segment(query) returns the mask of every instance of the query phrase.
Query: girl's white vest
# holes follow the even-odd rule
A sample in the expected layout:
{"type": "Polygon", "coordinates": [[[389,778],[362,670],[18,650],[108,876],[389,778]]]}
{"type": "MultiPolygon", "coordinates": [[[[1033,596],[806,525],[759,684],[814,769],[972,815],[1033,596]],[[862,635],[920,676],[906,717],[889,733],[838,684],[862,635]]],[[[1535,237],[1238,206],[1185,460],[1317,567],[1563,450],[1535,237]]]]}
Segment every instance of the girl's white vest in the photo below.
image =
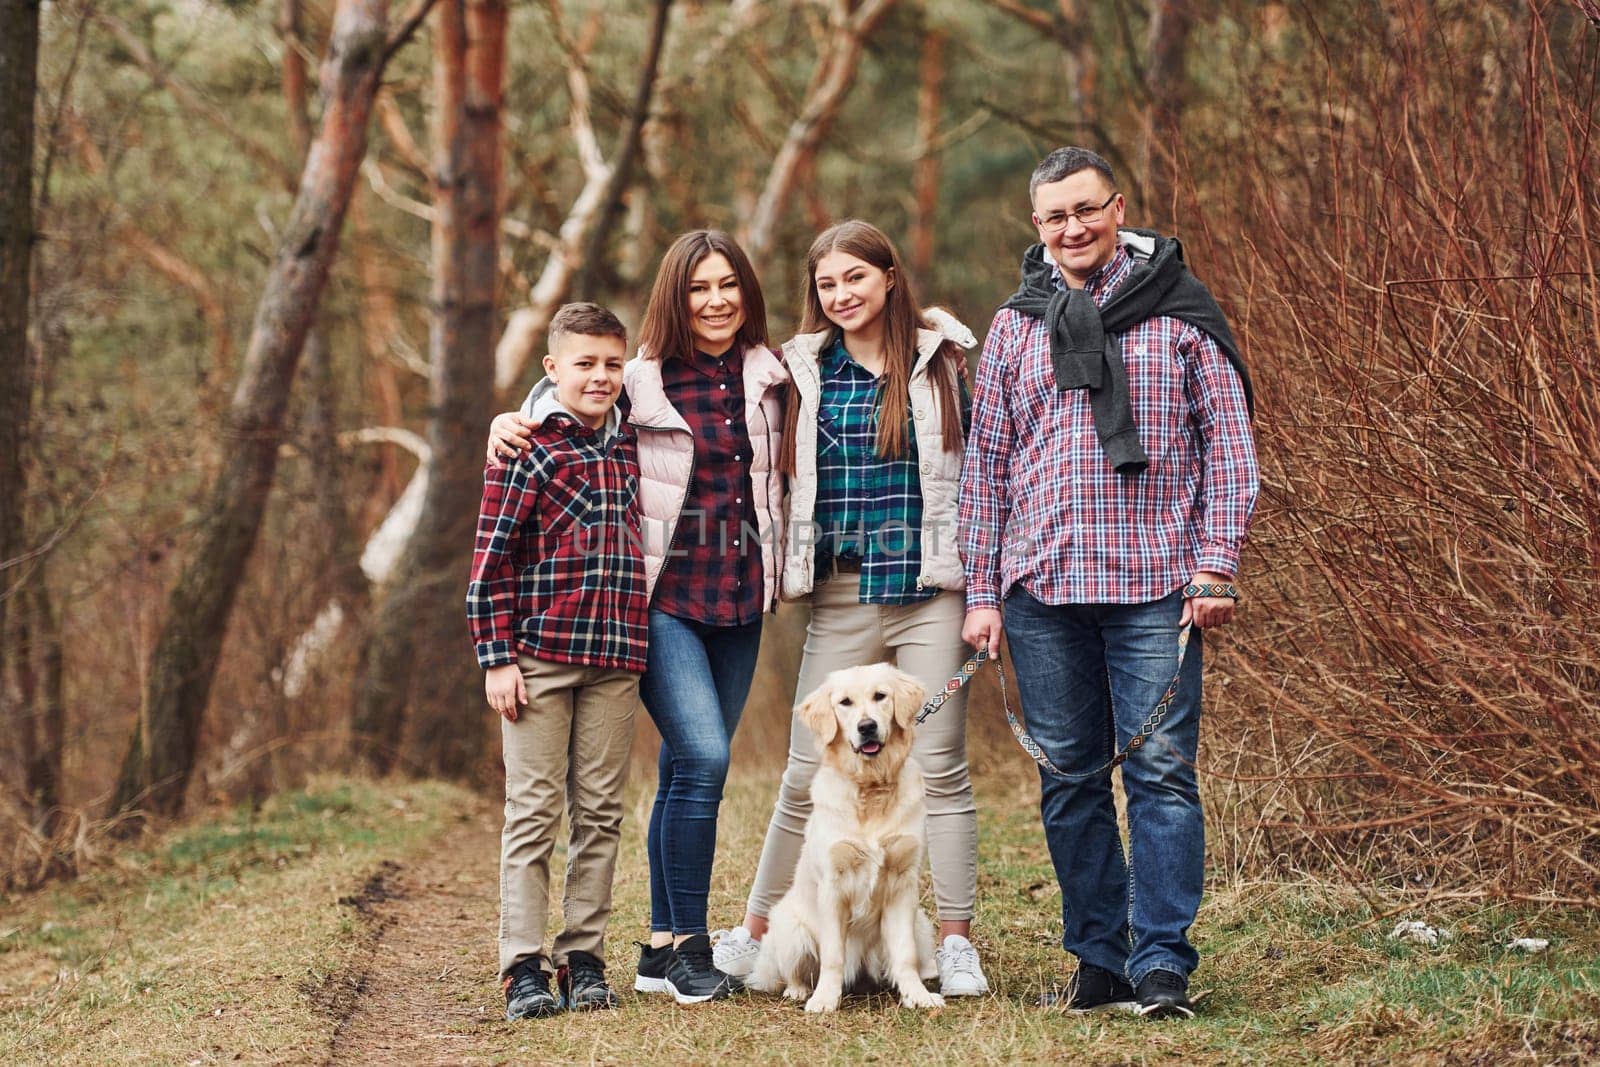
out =
{"type": "MultiPolygon", "coordinates": [[[[934,308],[923,314],[937,329],[918,329],[917,359],[909,380],[909,398],[917,448],[923,511],[921,532],[921,565],[917,588],[964,589],[964,574],[958,550],[957,517],[962,454],[959,448],[947,452],[942,431],[943,421],[929,373],[930,364],[941,345],[948,340],[970,349],[977,341],[969,329],[942,309],[934,308]]],[[[820,532],[814,524],[817,489],[817,425],[821,386],[819,356],[832,331],[798,335],[782,347],[786,364],[801,400],[795,440],[795,475],[790,479],[781,591],[785,599],[807,596],[814,589],[815,548],[820,532]]]]}

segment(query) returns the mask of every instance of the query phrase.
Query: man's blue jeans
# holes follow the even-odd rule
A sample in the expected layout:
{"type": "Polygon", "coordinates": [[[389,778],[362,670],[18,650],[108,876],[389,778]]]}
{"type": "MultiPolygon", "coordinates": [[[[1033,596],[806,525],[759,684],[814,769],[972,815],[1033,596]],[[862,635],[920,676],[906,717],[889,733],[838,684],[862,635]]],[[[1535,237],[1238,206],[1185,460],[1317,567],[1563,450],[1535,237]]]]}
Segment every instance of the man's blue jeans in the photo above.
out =
{"type": "Polygon", "coordinates": [[[640,696],[663,739],[658,758],[658,789],[650,819],[647,841],[650,875],[652,932],[707,933],[707,899],[715,849],[718,814],[729,764],[730,745],[750,688],[760,643],[762,621],[739,627],[716,627],[650,610],[647,667],[640,681],[640,696]]]}
{"type": "MultiPolygon", "coordinates": [[[[1186,935],[1201,901],[1204,867],[1204,828],[1195,768],[1201,705],[1202,647],[1200,630],[1192,631],[1177,696],[1155,734],[1122,764],[1131,835],[1125,856],[1113,804],[1110,773],[1086,782],[1066,782],[1041,769],[1041,817],[1062,895],[1063,947],[1084,961],[1126,976],[1135,986],[1155,968],[1187,976],[1199,960],[1186,935]]],[[[1002,618],[1029,732],[1055,766],[1067,774],[1089,772],[1114,755],[1141,726],[1165,691],[1176,668],[1178,621],[1184,608],[1181,592],[1144,604],[1042,604],[1018,585],[1007,597],[1002,618]]]]}

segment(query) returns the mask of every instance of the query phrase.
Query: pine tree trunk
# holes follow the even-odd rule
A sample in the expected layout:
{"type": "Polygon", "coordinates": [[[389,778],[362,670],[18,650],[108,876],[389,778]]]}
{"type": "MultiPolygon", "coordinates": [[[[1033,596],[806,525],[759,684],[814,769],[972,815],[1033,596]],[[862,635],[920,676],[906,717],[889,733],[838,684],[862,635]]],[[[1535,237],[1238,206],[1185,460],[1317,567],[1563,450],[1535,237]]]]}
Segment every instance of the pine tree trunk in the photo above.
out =
{"type": "Polygon", "coordinates": [[[208,492],[193,553],[170,597],[167,615],[153,654],[138,727],[122,767],[112,803],[116,810],[146,808],[168,814],[180,810],[196,756],[201,726],[231,607],[253,548],[273,480],[291,383],[336,250],[339,234],[367,142],[368,121],[387,54],[387,0],[340,0],[322,73],[323,119],[307,160],[293,208],[258,306],[242,374],[223,424],[229,446],[217,481],[208,492]]]}
{"type": "Polygon", "coordinates": [[[29,297],[34,229],[33,198],[34,121],[39,33],[39,0],[0,0],[0,729],[14,737],[26,708],[13,707],[10,700],[13,647],[7,631],[7,603],[23,569],[12,565],[24,551],[23,509],[27,491],[24,452],[30,425],[33,380],[27,358],[29,297]]]}
{"type": "Polygon", "coordinates": [[[506,0],[440,0],[435,40],[435,175],[429,441],[433,459],[421,518],[374,619],[365,683],[356,708],[354,739],[367,766],[379,774],[391,770],[398,758],[407,717],[411,716],[410,763],[422,771],[453,776],[463,775],[483,757],[489,722],[482,705],[481,678],[472,660],[463,607],[482,481],[483,445],[493,400],[501,140],[507,10],[506,0]]]}
{"type": "Polygon", "coordinates": [[[1148,47],[1146,78],[1151,97],[1142,142],[1143,167],[1145,178],[1144,215],[1150,224],[1169,229],[1175,217],[1175,198],[1181,155],[1181,120],[1187,91],[1186,58],[1189,38],[1196,21],[1198,0],[1158,0],[1152,7],[1147,41],[1148,47]]]}

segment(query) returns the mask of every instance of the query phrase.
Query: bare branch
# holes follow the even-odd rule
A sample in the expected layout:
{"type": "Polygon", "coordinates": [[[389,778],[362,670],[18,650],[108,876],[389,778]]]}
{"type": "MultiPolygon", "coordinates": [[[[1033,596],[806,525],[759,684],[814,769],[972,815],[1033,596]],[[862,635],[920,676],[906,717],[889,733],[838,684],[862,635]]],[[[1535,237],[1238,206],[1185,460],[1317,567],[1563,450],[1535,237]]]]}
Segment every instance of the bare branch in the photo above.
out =
{"type": "Polygon", "coordinates": [[[890,11],[895,0],[866,0],[852,14],[843,3],[832,10],[827,39],[819,59],[800,115],[794,120],[778,153],[742,238],[747,252],[759,264],[771,246],[797,180],[810,163],[854,83],[865,42],[890,11]]]}
{"type": "Polygon", "coordinates": [[[398,155],[419,177],[428,178],[429,166],[425,153],[421,150],[409,129],[392,92],[387,88],[380,92],[376,105],[379,123],[398,155]]]}
{"type": "Polygon", "coordinates": [[[644,127],[648,117],[665,39],[672,0],[655,0],[651,29],[639,80],[625,130],[583,257],[583,273],[576,285],[579,300],[589,298],[599,275],[612,225],[617,217],[642,145],[644,127]]]}
{"type": "Polygon", "coordinates": [[[401,20],[398,26],[388,40],[382,62],[386,65],[396,52],[408,42],[435,4],[435,0],[416,0],[411,9],[401,20]]]}
{"type": "MultiPolygon", "coordinates": [[[[586,59],[597,26],[592,18],[583,39],[569,47],[567,77],[571,104],[569,121],[586,180],[559,230],[558,245],[551,252],[540,275],[530,291],[528,304],[512,312],[495,350],[495,386],[498,391],[508,390],[522,375],[557,306],[564,300],[582,260],[584,242],[603,204],[612,169],[604,160],[592,123],[586,59]]],[[[556,22],[558,39],[565,39],[559,28],[559,6],[556,0],[545,0],[556,22]]]]}
{"type": "Polygon", "coordinates": [[[286,190],[295,191],[300,176],[276,152],[244,135],[239,123],[208,101],[155,57],[144,40],[120,19],[103,11],[95,11],[94,19],[111,33],[118,43],[158,87],[167,89],[184,109],[203,118],[220,132],[245,155],[265,167],[286,190]]]}

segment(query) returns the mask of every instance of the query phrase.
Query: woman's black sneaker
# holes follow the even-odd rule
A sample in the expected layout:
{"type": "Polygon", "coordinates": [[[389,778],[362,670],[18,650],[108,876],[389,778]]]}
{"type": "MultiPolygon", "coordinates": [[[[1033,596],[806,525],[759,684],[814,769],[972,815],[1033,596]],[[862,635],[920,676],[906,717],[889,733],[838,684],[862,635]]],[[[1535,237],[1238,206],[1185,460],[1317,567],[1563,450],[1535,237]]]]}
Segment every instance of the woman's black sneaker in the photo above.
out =
{"type": "Polygon", "coordinates": [[[542,967],[542,957],[533,957],[517,964],[502,982],[506,1000],[506,1017],[508,1021],[549,1016],[562,1011],[563,1003],[560,994],[551,991],[549,977],[542,967]]]}
{"type": "Polygon", "coordinates": [[[679,1004],[693,1004],[724,998],[744,988],[739,980],[717,969],[713,963],[712,948],[708,935],[698,934],[687,938],[674,949],[672,961],[666,972],[665,986],[679,1004]]]}
{"type": "Polygon", "coordinates": [[[668,993],[666,982],[667,970],[672,961],[673,949],[670,945],[654,948],[644,942],[635,942],[641,951],[633,988],[638,993],[668,993]]]}
{"type": "Polygon", "coordinates": [[[1187,978],[1171,971],[1158,969],[1150,972],[1139,984],[1137,991],[1140,1016],[1151,1018],[1193,1018],[1195,1014],[1193,1005],[1187,995],[1187,978]]]}
{"type": "Polygon", "coordinates": [[[604,965],[593,955],[579,951],[569,953],[567,964],[558,971],[558,986],[567,1008],[574,1011],[617,1008],[618,998],[605,979],[604,965]]]}
{"type": "Polygon", "coordinates": [[[1066,989],[1048,991],[1039,998],[1040,1007],[1057,1007],[1076,1013],[1135,1009],[1138,1004],[1133,986],[1121,976],[1107,969],[1081,961],[1078,971],[1066,989]]]}

